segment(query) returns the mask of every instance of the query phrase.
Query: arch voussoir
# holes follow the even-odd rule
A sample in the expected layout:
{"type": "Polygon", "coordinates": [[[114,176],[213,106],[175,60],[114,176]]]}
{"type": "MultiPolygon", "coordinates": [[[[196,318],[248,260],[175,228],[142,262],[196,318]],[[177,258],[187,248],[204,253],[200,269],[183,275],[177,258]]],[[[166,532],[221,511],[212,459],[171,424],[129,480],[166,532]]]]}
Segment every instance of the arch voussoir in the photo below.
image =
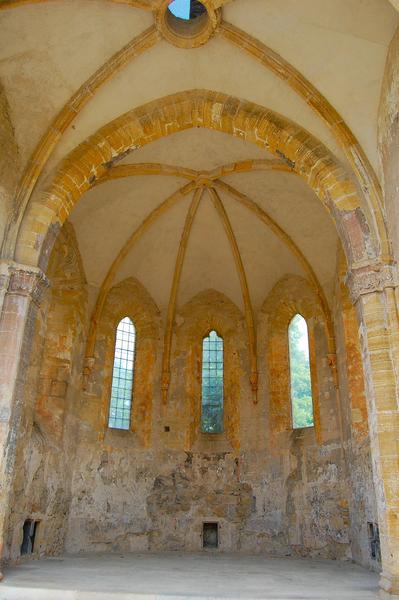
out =
{"type": "Polygon", "coordinates": [[[31,265],[44,264],[40,257],[44,249],[47,256],[45,232],[59,228],[68,217],[79,198],[110,170],[115,163],[132,151],[161,138],[186,129],[200,127],[211,129],[242,138],[263,148],[285,162],[293,172],[304,179],[315,192],[334,220],[346,251],[349,264],[355,266],[378,260],[381,239],[385,239],[386,231],[378,227],[378,221],[371,216],[367,204],[351,174],[347,173],[327,148],[309,133],[293,122],[259,105],[220,93],[206,90],[192,90],[165,97],[134,109],[109,123],[80,145],[63,161],[48,190],[31,202],[21,228],[16,250],[16,259],[31,265]]]}

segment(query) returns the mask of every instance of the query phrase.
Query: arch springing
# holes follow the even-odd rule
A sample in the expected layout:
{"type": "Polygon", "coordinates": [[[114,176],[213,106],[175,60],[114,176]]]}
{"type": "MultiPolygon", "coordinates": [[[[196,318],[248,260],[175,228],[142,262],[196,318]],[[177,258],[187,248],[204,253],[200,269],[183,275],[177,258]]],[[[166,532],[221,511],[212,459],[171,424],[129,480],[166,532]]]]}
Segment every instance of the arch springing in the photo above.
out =
{"type": "Polygon", "coordinates": [[[224,425],[224,347],[223,338],[219,337],[216,331],[211,331],[208,336],[203,339],[202,350],[202,384],[201,407],[201,431],[204,433],[223,433],[224,425]]]}
{"type": "Polygon", "coordinates": [[[314,418],[309,350],[309,342],[308,329],[306,321],[300,314],[296,314],[290,322],[288,329],[289,351],[290,381],[290,389],[292,412],[292,421],[294,429],[314,426],[314,418]]]}
{"type": "Polygon", "coordinates": [[[134,374],[136,334],[135,327],[130,318],[124,317],[119,323],[116,330],[116,336],[114,352],[114,357],[111,394],[108,423],[109,428],[128,430],[130,426],[133,388],[134,374]]]}

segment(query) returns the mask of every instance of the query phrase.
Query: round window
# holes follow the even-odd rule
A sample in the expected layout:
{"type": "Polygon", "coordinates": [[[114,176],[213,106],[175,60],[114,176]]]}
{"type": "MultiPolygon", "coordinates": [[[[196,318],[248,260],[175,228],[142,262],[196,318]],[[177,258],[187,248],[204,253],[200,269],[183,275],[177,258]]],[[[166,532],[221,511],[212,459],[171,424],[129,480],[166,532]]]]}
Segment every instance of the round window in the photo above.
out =
{"type": "Polygon", "coordinates": [[[164,38],[175,45],[181,48],[194,48],[206,43],[216,30],[220,17],[220,10],[213,8],[210,0],[204,0],[201,2],[198,0],[163,0],[160,5],[157,15],[157,25],[164,38]]]}
{"type": "Polygon", "coordinates": [[[199,17],[207,12],[205,6],[198,0],[172,0],[168,7],[168,9],[176,18],[185,20],[187,21],[195,19],[199,17]]]}

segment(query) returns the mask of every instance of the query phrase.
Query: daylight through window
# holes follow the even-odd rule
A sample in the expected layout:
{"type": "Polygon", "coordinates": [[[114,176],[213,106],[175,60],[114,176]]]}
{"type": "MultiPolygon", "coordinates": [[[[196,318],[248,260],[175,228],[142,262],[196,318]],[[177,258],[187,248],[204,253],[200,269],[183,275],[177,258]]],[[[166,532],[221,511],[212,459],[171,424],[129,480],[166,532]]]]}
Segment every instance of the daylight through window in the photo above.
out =
{"type": "Polygon", "coordinates": [[[112,385],[108,426],[112,428],[128,430],[130,426],[134,371],[135,349],[135,328],[131,320],[127,316],[119,322],[116,333],[116,337],[112,381],[112,385]]]}
{"type": "Polygon", "coordinates": [[[288,328],[289,348],[290,378],[290,383],[292,410],[293,427],[297,428],[310,427],[314,425],[314,420],[312,394],[311,376],[309,354],[309,343],[307,323],[301,315],[297,314],[291,321],[288,328]]]}
{"type": "Polygon", "coordinates": [[[202,391],[201,414],[201,431],[205,433],[221,433],[223,430],[223,371],[223,339],[217,335],[216,331],[211,331],[208,337],[203,339],[202,362],[202,391]]]}
{"type": "Polygon", "coordinates": [[[175,17],[186,20],[191,20],[196,18],[204,14],[206,10],[205,6],[198,0],[172,0],[169,5],[169,10],[175,17]]]}

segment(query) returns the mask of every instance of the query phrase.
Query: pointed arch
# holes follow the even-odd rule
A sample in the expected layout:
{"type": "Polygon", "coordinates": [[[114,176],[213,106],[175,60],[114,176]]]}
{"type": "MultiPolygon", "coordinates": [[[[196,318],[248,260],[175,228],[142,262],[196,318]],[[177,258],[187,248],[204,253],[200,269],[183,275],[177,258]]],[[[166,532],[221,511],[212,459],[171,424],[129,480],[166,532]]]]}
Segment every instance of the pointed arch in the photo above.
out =
{"type": "Polygon", "coordinates": [[[136,329],[133,322],[129,317],[125,316],[117,324],[114,348],[114,356],[112,377],[111,392],[109,407],[108,424],[109,428],[129,430],[130,426],[133,396],[134,374],[136,342],[136,329]]]}
{"type": "Polygon", "coordinates": [[[307,323],[305,318],[300,313],[296,313],[291,319],[288,326],[288,335],[289,357],[291,409],[292,415],[292,425],[294,429],[314,426],[314,416],[312,386],[310,363],[309,336],[307,323]]]}
{"type": "Polygon", "coordinates": [[[314,435],[320,445],[327,430],[343,440],[343,432],[341,406],[336,386],[336,374],[334,364],[334,355],[330,355],[327,341],[328,330],[324,314],[318,297],[311,285],[302,276],[286,275],[276,283],[267,296],[261,310],[259,322],[260,356],[267,356],[267,375],[270,398],[270,431],[273,436],[285,431],[292,430],[293,423],[291,402],[290,355],[288,329],[293,318],[297,313],[306,320],[308,334],[314,422],[314,435]],[[328,394],[321,397],[319,391],[325,377],[332,383],[328,390],[328,394]],[[327,423],[325,419],[326,409],[332,420],[327,423]],[[321,403],[325,409],[322,417],[321,403]]]}
{"type": "Polygon", "coordinates": [[[216,330],[212,330],[202,339],[202,367],[201,390],[201,429],[202,433],[222,433],[224,429],[224,344],[223,337],[219,336],[216,330]]]}
{"type": "Polygon", "coordinates": [[[334,220],[345,249],[349,265],[353,268],[390,259],[390,248],[383,218],[376,220],[373,214],[373,207],[350,176],[325,146],[295,123],[261,106],[223,94],[206,90],[192,90],[175,94],[152,102],[129,112],[111,122],[81,144],[63,161],[47,191],[31,200],[22,223],[15,254],[16,260],[31,265],[45,267],[49,252],[59,228],[69,215],[83,193],[88,190],[104,175],[108,172],[119,157],[136,148],[176,132],[195,127],[203,127],[233,135],[254,143],[279,157],[283,157],[297,175],[302,177],[314,191],[334,220]]]}

